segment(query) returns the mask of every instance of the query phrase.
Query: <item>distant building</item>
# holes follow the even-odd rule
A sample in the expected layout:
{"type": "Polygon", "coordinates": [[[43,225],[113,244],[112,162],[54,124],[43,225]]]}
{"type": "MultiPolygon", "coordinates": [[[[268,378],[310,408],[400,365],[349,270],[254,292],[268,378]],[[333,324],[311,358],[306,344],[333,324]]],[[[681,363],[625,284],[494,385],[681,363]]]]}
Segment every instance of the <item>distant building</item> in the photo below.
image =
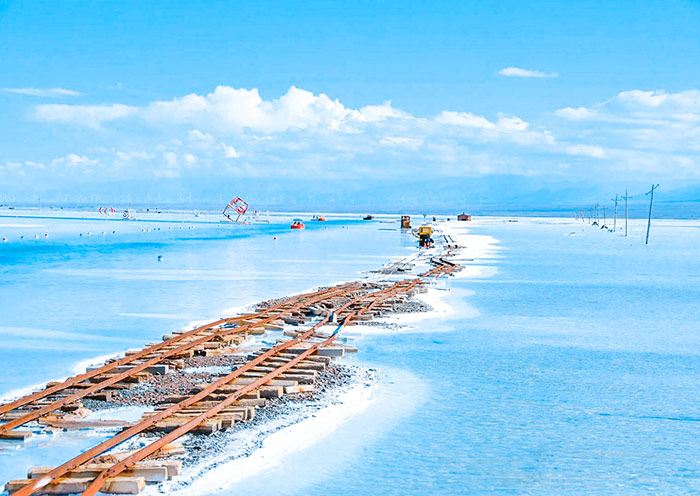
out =
{"type": "Polygon", "coordinates": [[[471,221],[472,219],[471,215],[470,215],[463,213],[459,215],[458,215],[457,219],[459,220],[457,221],[471,221]]]}

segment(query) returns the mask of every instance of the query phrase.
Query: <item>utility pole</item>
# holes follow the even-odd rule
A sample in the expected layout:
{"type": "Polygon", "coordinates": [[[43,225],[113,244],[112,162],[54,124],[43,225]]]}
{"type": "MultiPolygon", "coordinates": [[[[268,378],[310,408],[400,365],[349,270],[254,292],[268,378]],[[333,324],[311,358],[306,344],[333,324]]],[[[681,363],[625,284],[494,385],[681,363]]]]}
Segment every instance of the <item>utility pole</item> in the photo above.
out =
{"type": "Polygon", "coordinates": [[[618,203],[619,199],[618,198],[618,194],[616,194],[616,198],[611,201],[614,201],[614,223],[613,232],[617,231],[616,230],[616,223],[618,207],[618,203]]]}
{"type": "Polygon", "coordinates": [[[603,212],[603,216],[604,220],[603,221],[603,226],[601,227],[606,227],[607,218],[606,217],[606,207],[603,206],[602,208],[603,212]]]}
{"type": "Polygon", "coordinates": [[[594,222],[591,224],[594,225],[599,226],[599,205],[597,202],[594,206],[593,212],[594,222]]]}
{"type": "Polygon", "coordinates": [[[628,201],[629,197],[628,195],[628,191],[626,188],[625,192],[625,196],[623,197],[625,201],[625,237],[629,236],[628,235],[628,201]]]}
{"type": "Polygon", "coordinates": [[[650,198],[650,202],[648,219],[648,223],[645,244],[648,245],[650,228],[652,211],[653,204],[654,192],[659,186],[659,184],[652,185],[652,186],[650,191],[645,194],[647,195],[651,195],[650,198]]]}

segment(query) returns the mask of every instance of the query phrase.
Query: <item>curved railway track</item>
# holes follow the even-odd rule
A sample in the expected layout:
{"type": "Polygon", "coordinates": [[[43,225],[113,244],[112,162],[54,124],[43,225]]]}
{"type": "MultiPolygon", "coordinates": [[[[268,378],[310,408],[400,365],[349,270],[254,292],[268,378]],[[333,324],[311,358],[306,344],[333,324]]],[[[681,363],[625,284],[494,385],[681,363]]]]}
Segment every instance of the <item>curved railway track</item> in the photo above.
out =
{"type": "Polygon", "coordinates": [[[402,280],[383,288],[354,282],[293,297],[252,314],[218,320],[145,348],[138,352],[2,406],[0,412],[5,414],[30,409],[0,425],[0,433],[4,433],[78,401],[159,363],[209,342],[237,334],[298,314],[300,310],[331,301],[338,305],[328,309],[322,318],[307,330],[297,332],[296,336],[260,352],[241,366],[203,388],[198,392],[143,417],[140,421],[126,427],[120,432],[38,477],[8,486],[13,496],[27,496],[55,491],[55,486],[72,474],[92,474],[79,490],[85,496],[93,495],[101,491],[116,492],[114,484],[125,471],[134,469],[174,441],[212,420],[219,418],[228,410],[240,403],[243,398],[281,377],[286,377],[303,365],[315,365],[308,359],[334,342],[340,330],[365,314],[372,313],[377,306],[402,294],[411,292],[427,278],[448,275],[460,267],[450,261],[448,254],[430,259],[434,268],[412,279],[402,280]],[[135,436],[148,432],[168,421],[174,422],[168,432],[143,448],[114,459],[106,466],[97,463],[110,458],[104,454],[135,436]],[[335,322],[339,323],[331,335],[317,334],[320,328],[335,322]],[[81,384],[92,384],[72,393],[74,387],[81,384]],[[258,377],[254,375],[256,369],[266,371],[258,377]],[[62,392],[70,393],[63,397],[55,397],[62,392]],[[132,365],[123,371],[125,365],[132,365]]]}

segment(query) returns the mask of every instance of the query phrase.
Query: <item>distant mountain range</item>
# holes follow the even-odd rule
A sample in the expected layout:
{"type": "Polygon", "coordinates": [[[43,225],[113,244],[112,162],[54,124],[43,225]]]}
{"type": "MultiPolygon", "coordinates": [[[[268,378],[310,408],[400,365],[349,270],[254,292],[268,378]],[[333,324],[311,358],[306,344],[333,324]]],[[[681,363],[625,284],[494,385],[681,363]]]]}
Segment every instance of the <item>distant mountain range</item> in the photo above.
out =
{"type": "MultiPolygon", "coordinates": [[[[525,212],[535,214],[570,214],[598,203],[611,209],[614,194],[623,195],[625,186],[614,186],[603,183],[581,183],[558,181],[544,181],[540,178],[508,175],[493,175],[488,177],[420,180],[408,178],[404,180],[329,181],[310,178],[272,178],[229,180],[222,179],[218,182],[176,179],[162,179],[157,182],[120,181],[94,185],[76,185],[68,189],[28,190],[20,195],[4,196],[0,189],[0,204],[37,203],[40,198],[43,203],[114,205],[140,204],[159,205],[178,205],[216,209],[235,196],[241,196],[258,210],[298,210],[326,212],[390,212],[456,214],[463,211],[478,214],[512,214],[525,212]]],[[[673,189],[659,188],[655,197],[657,216],[684,216],[700,209],[700,183],[673,189]]],[[[630,184],[629,188],[631,216],[642,216],[648,207],[648,197],[644,195],[650,185],[630,184]]]]}

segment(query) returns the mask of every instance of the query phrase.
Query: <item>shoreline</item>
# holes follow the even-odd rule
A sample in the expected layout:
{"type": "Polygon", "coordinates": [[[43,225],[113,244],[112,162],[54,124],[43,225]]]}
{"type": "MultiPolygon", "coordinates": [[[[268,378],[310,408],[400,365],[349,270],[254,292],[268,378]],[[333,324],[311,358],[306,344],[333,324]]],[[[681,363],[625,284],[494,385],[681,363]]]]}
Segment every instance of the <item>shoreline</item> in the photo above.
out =
{"type": "MultiPolygon", "coordinates": [[[[208,318],[202,318],[193,320],[173,331],[186,331],[220,318],[231,317],[251,310],[258,302],[252,301],[248,303],[224,308],[217,316],[212,315],[208,318]]],[[[433,307],[433,313],[419,318],[409,317],[413,312],[408,312],[400,322],[395,323],[399,325],[422,319],[449,315],[454,312],[450,311],[449,306],[442,304],[440,298],[434,298],[429,301],[429,297],[418,295],[418,299],[433,307]],[[439,306],[440,310],[435,311],[435,306],[439,306]]],[[[47,382],[64,381],[68,376],[57,377],[53,376],[41,382],[9,390],[0,394],[0,401],[9,401],[40,388],[47,382]]],[[[122,355],[123,351],[86,358],[74,363],[70,368],[70,373],[74,375],[82,372],[89,367],[98,365],[108,360],[122,355]]],[[[438,221],[435,225],[449,234],[457,237],[463,254],[466,240],[471,238],[468,233],[460,233],[459,230],[451,229],[453,222],[438,221]]],[[[474,277],[474,273],[466,274],[474,270],[472,262],[477,256],[482,256],[485,251],[481,250],[477,253],[470,253],[471,259],[463,256],[454,259],[464,262],[462,271],[456,273],[455,277],[474,277]]],[[[398,262],[414,262],[421,252],[417,251],[413,255],[384,258],[387,262],[381,267],[387,267],[398,262]]],[[[315,290],[322,286],[313,286],[304,289],[268,299],[267,301],[277,300],[298,295],[315,290]]],[[[373,281],[382,279],[382,268],[369,271],[361,280],[373,281]]],[[[343,284],[348,280],[337,280],[328,283],[324,286],[331,286],[343,284]]],[[[106,220],[100,218],[90,220],[106,220]]],[[[425,263],[421,267],[426,267],[425,263]]],[[[352,326],[358,328],[362,326],[352,326]]]]}
{"type": "MultiPolygon", "coordinates": [[[[103,419],[111,416],[109,414],[110,410],[113,413],[119,410],[120,414],[127,413],[133,413],[134,404],[130,404],[125,406],[114,408],[115,405],[103,405],[109,408],[98,408],[93,411],[99,413],[98,417],[103,419]],[[106,412],[109,415],[104,415],[106,412]]],[[[373,274],[371,273],[359,280],[369,282],[383,280],[389,282],[392,278],[383,277],[381,274],[373,274]]],[[[74,370],[87,364],[98,362],[102,359],[104,361],[105,356],[84,360],[73,365],[72,369],[74,370]]],[[[407,308],[401,309],[404,311],[417,311],[415,310],[423,311],[428,310],[423,302],[416,309],[415,305],[408,305],[407,308]]],[[[230,308],[224,313],[228,313],[234,310],[244,310],[249,309],[254,305],[249,304],[247,305],[243,305],[235,308],[230,308]]],[[[399,258],[390,258],[386,265],[389,265],[399,258]]],[[[355,375],[358,375],[367,371],[356,371],[355,375]]],[[[16,394],[16,390],[5,394],[6,397],[13,392],[16,394]]],[[[192,326],[191,324],[183,328],[186,329],[192,326]]],[[[100,405],[89,405],[97,408],[100,405]]],[[[418,263],[416,268],[420,268],[420,264],[418,263]]],[[[398,315],[406,315],[404,312],[398,315]]],[[[338,391],[343,390],[340,387],[338,391]]],[[[288,299],[291,295],[287,295],[288,299]]],[[[264,340],[264,337],[259,338],[264,340]]],[[[114,355],[110,355],[112,358],[114,355]]],[[[275,416],[280,414],[274,414],[275,416]]]]}
{"type": "MultiPolygon", "coordinates": [[[[313,416],[301,416],[291,420],[286,425],[276,426],[263,437],[252,451],[229,456],[212,463],[202,462],[198,472],[189,476],[189,482],[179,481],[166,483],[160,490],[154,487],[152,491],[161,491],[184,496],[215,493],[226,490],[231,494],[239,494],[232,486],[243,480],[254,477],[261,472],[285,463],[298,452],[310,448],[368,410],[381,399],[378,378],[385,371],[370,364],[352,365],[355,374],[350,384],[341,385],[327,392],[333,398],[324,405],[325,398],[319,398],[320,404],[299,405],[300,408],[318,409],[313,416]],[[312,433],[317,434],[321,432],[321,437],[312,442],[305,440],[300,448],[299,441],[312,433]],[[325,414],[336,418],[332,421],[314,418],[325,414]],[[358,384],[357,380],[364,381],[364,385],[358,384]],[[329,422],[334,427],[329,430],[329,422]]],[[[456,314],[457,310],[444,301],[444,289],[426,286],[426,292],[415,295],[404,312],[399,312],[374,320],[367,324],[359,323],[342,331],[352,343],[368,334],[411,333],[415,330],[413,324],[428,320],[439,320],[456,314]]],[[[450,229],[449,234],[459,237],[459,246],[471,236],[460,229],[450,229]]],[[[284,418],[297,412],[288,409],[275,413],[271,413],[273,422],[278,415],[284,418]]],[[[414,404],[394,412],[395,416],[405,415],[418,405],[414,404]]],[[[409,387],[421,389],[420,380],[414,375],[409,387]]],[[[475,259],[488,254],[486,249],[471,252],[475,259]]],[[[397,261],[415,261],[414,256],[407,256],[397,261]]],[[[319,332],[330,332],[332,327],[320,327],[319,332]]],[[[409,372],[402,371],[392,375],[398,377],[409,372]]],[[[342,367],[346,361],[342,359],[338,364],[342,367]]],[[[187,479],[187,467],[182,475],[187,479]]],[[[484,243],[483,247],[490,247],[490,243],[484,243]]],[[[465,257],[455,257],[457,261],[465,257]]]]}

